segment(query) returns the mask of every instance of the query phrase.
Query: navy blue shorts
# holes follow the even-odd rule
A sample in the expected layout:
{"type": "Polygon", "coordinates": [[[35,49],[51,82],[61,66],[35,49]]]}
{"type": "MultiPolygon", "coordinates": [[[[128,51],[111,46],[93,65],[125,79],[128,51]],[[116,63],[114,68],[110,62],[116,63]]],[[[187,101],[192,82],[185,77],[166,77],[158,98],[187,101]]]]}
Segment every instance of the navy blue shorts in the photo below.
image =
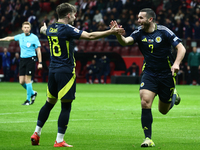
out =
{"type": "Polygon", "coordinates": [[[165,103],[171,103],[171,98],[172,98],[175,86],[175,81],[176,83],[175,77],[171,76],[164,78],[160,78],[151,76],[144,73],[142,77],[140,86],[140,90],[142,89],[146,89],[151,91],[157,94],[158,95],[160,100],[165,103]]]}
{"type": "Polygon", "coordinates": [[[76,75],[71,73],[59,73],[61,72],[53,73],[49,72],[48,80],[47,97],[52,98],[65,99],[69,100],[73,100],[75,99],[76,85],[76,75]]]}

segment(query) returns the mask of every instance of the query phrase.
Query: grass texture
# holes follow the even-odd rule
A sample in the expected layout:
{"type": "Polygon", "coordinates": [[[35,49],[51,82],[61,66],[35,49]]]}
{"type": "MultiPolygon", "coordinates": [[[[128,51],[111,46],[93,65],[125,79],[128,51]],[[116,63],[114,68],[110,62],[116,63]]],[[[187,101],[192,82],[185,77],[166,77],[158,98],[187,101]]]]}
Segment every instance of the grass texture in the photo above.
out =
{"type": "MultiPolygon", "coordinates": [[[[153,127],[152,138],[156,146],[152,148],[141,148],[140,145],[143,141],[144,137],[140,119],[141,113],[141,107],[139,93],[139,85],[95,84],[77,84],[76,99],[73,103],[69,124],[66,132],[65,139],[66,142],[74,146],[73,148],[56,148],[59,149],[87,150],[135,150],[140,149],[185,150],[195,150],[200,149],[200,132],[199,128],[200,120],[200,86],[178,85],[177,90],[182,99],[181,103],[173,108],[167,115],[163,115],[158,112],[158,97],[155,98],[152,108],[153,118],[153,127]]],[[[57,121],[61,107],[59,100],[51,112],[48,120],[42,130],[40,141],[40,146],[32,146],[31,144],[30,137],[33,133],[35,129],[38,113],[40,109],[44,104],[46,100],[46,93],[47,83],[33,83],[33,89],[37,91],[38,95],[34,104],[29,106],[20,105],[26,100],[26,90],[18,83],[10,83],[0,82],[0,150],[50,150],[57,149],[53,147],[55,141],[57,132],[57,121]]]]}

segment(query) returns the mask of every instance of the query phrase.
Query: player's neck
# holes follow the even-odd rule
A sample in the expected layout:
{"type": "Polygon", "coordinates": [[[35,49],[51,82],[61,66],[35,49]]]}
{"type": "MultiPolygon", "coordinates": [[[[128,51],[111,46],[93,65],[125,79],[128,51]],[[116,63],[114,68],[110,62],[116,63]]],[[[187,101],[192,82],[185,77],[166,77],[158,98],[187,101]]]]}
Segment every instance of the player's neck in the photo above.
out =
{"type": "Polygon", "coordinates": [[[68,24],[68,21],[65,19],[58,19],[58,22],[65,23],[63,24],[68,24]]]}
{"type": "Polygon", "coordinates": [[[155,23],[151,23],[148,29],[149,30],[147,30],[144,32],[150,33],[154,32],[156,27],[156,24],[155,23]]]}

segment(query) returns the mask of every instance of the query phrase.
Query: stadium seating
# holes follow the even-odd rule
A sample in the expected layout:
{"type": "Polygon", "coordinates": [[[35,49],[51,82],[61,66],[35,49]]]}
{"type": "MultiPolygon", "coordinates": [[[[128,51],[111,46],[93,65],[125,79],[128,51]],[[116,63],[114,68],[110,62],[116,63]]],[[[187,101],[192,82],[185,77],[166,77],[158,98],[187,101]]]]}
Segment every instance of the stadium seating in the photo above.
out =
{"type": "Polygon", "coordinates": [[[104,48],[103,46],[96,46],[94,51],[97,52],[102,52],[104,48]]]}
{"type": "Polygon", "coordinates": [[[135,47],[131,47],[130,51],[130,55],[133,56],[138,56],[139,52],[140,51],[138,46],[133,46],[135,47]]]}
{"type": "Polygon", "coordinates": [[[115,52],[120,54],[121,52],[122,47],[118,46],[114,46],[116,47],[113,47],[112,52],[115,52]]]}
{"type": "Polygon", "coordinates": [[[121,55],[124,56],[128,56],[130,52],[130,47],[126,46],[127,47],[123,47],[121,50],[121,55]]]}
{"type": "Polygon", "coordinates": [[[95,46],[96,45],[96,41],[88,41],[87,46],[95,46]]]}
{"type": "Polygon", "coordinates": [[[94,51],[95,47],[96,46],[87,46],[85,50],[83,51],[86,52],[90,52],[94,51]]]}
{"type": "Polygon", "coordinates": [[[114,47],[108,46],[104,46],[103,51],[106,52],[111,52],[113,48],[114,47]]]}

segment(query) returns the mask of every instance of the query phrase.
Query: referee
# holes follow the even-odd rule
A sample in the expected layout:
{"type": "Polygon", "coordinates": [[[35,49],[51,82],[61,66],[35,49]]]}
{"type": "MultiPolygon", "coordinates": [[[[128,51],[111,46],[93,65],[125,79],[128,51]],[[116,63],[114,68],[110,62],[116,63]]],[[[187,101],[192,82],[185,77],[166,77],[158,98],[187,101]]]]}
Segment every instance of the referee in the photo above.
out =
{"type": "Polygon", "coordinates": [[[22,86],[26,89],[27,93],[27,97],[25,101],[22,105],[29,105],[33,104],[37,95],[37,92],[32,90],[32,84],[31,79],[35,72],[36,54],[36,50],[39,63],[38,64],[37,68],[40,69],[42,68],[42,63],[41,48],[40,50],[41,45],[39,40],[37,36],[32,33],[30,33],[31,28],[31,24],[28,22],[24,22],[22,25],[22,29],[23,33],[13,36],[8,36],[4,38],[0,39],[0,41],[10,41],[12,40],[19,41],[20,51],[20,55],[19,74],[19,81],[22,86]]]}

